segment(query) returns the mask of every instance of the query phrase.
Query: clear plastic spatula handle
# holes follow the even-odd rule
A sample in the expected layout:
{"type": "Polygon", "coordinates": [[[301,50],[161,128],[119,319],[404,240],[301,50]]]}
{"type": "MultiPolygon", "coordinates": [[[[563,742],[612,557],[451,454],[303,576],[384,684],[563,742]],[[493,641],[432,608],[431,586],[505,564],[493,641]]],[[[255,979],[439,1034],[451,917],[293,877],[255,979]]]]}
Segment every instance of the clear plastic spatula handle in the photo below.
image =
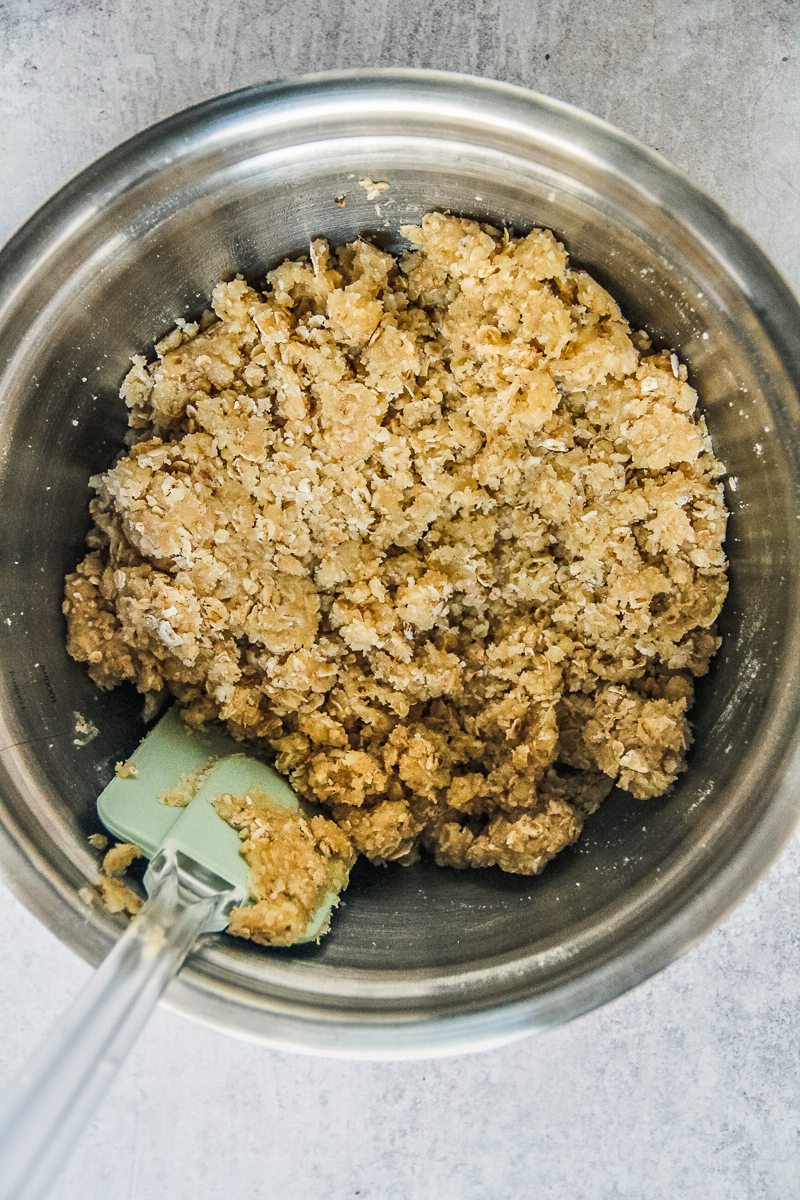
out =
{"type": "Polygon", "coordinates": [[[149,897],[137,916],[23,1071],[0,1109],[0,1200],[39,1200],[55,1179],[161,995],[200,935],[224,928],[230,907],[242,898],[223,881],[205,876],[181,855],[165,847],[152,861],[144,878],[149,897]]]}

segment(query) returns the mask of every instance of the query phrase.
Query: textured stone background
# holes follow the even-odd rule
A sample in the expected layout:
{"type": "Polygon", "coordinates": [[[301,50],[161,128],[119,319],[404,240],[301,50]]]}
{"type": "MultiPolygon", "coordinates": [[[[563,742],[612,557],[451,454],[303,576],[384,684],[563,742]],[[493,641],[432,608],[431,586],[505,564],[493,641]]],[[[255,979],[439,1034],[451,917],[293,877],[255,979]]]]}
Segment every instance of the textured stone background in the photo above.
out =
{"type": "MultiPolygon", "coordinates": [[[[800,844],[797,840],[758,888],[702,945],[639,990],[566,1028],[489,1054],[427,1063],[349,1064],[270,1054],[159,1011],[53,1194],[55,1200],[204,1200],[213,1197],[295,1200],[503,1200],[507,1197],[569,1200],[793,1200],[800,1195],[798,984],[800,980],[800,844]]],[[[187,4],[143,0],[0,0],[0,242],[72,173],[144,125],[217,92],[297,72],[345,66],[410,65],[456,69],[525,84],[587,108],[655,146],[714,194],[762,243],[796,287],[800,284],[800,6],[793,0],[656,0],[614,4],[601,0],[428,0],[414,5],[395,0],[214,0],[187,4]]],[[[0,1080],[14,1072],[88,972],[4,891],[0,895],[0,1080]]]]}

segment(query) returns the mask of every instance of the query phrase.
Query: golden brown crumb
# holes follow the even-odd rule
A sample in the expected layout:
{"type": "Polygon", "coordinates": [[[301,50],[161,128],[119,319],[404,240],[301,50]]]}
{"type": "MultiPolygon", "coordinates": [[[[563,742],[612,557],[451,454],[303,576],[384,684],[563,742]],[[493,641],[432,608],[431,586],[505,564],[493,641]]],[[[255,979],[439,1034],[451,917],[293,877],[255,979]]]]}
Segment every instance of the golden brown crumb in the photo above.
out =
{"type": "Polygon", "coordinates": [[[368,200],[372,201],[390,190],[390,184],[386,181],[375,181],[367,177],[358,181],[360,187],[365,190],[368,200]]]}
{"type": "Polygon", "coordinates": [[[108,845],[108,840],[107,836],[99,832],[96,832],[89,835],[88,840],[91,846],[98,851],[104,851],[108,845]]]}
{"type": "MultiPolygon", "coordinates": [[[[350,842],[333,822],[320,816],[311,817],[275,804],[255,789],[240,798],[225,793],[214,801],[215,808],[239,833],[242,843],[241,851],[250,868],[251,903],[232,910],[227,931],[262,944],[290,946],[302,939],[317,912],[330,894],[337,894],[346,886],[355,855],[350,842]]],[[[329,919],[318,936],[328,931],[329,919]]]]}
{"type": "Polygon", "coordinates": [[[115,765],[115,773],[118,778],[135,778],[138,774],[138,769],[132,761],[128,760],[123,762],[117,762],[115,765]]]}
{"type": "Polygon", "coordinates": [[[79,747],[83,747],[89,744],[100,733],[97,727],[88,717],[76,711],[73,714],[73,725],[75,736],[73,739],[73,744],[79,747]]]}
{"type": "Polygon", "coordinates": [[[132,916],[140,911],[143,901],[127,884],[114,877],[101,875],[97,885],[97,892],[104,907],[111,913],[117,913],[124,912],[132,916]]]}
{"type": "Polygon", "coordinates": [[[165,805],[175,807],[185,807],[190,803],[199,789],[205,777],[216,764],[217,758],[210,758],[203,766],[193,771],[187,772],[181,776],[177,783],[171,788],[167,789],[160,794],[159,799],[165,805]]]}
{"type": "Polygon", "coordinates": [[[727,591],[721,472],[683,365],[631,331],[612,296],[569,262],[563,246],[545,229],[517,239],[471,221],[434,213],[404,232],[414,248],[399,261],[363,240],[335,250],[316,239],[307,260],[284,262],[259,293],[238,278],[213,290],[214,320],[182,325],[159,344],[155,363],[137,358],[122,387],[136,444],[96,482],[88,554],[65,583],[70,650],[101,687],[132,679],[143,693],[175,695],[193,724],[219,718],[236,737],[267,742],[298,793],[325,806],[358,850],[375,860],[410,860],[425,846],[443,863],[534,873],[573,839],[615,781],[640,798],[663,793],[686,763],[693,676],[703,675],[719,643],[714,624],[727,591]]]}
{"type": "Polygon", "coordinates": [[[341,208],[345,208],[347,203],[347,198],[345,194],[335,196],[335,202],[337,206],[341,208]]]}
{"type": "MultiPolygon", "coordinates": [[[[138,912],[144,901],[126,884],[119,877],[123,875],[135,860],[143,855],[143,851],[137,846],[131,843],[116,843],[106,852],[101,867],[101,871],[95,891],[104,907],[111,913],[125,912],[132,916],[138,912]]],[[[102,849],[108,840],[103,834],[92,834],[88,840],[98,849],[102,849]]]]}
{"type": "Polygon", "coordinates": [[[102,865],[102,870],[105,875],[112,876],[121,876],[131,866],[132,862],[143,855],[143,851],[136,845],[129,843],[117,843],[106,852],[102,865]]]}

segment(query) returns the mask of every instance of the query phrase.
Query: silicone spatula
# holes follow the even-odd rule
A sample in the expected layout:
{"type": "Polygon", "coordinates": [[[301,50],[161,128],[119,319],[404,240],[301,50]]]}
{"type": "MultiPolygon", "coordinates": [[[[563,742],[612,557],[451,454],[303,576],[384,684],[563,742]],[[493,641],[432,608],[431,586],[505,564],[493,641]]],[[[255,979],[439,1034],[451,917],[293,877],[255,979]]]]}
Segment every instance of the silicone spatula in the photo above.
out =
{"type": "MultiPolygon", "coordinates": [[[[114,778],[98,799],[98,812],[105,826],[119,838],[139,845],[150,861],[143,880],[148,898],[116,945],[25,1070],[0,1116],[0,1200],[35,1200],[45,1193],[165,988],[201,935],[225,928],[231,908],[248,900],[248,867],[239,852],[238,834],[218,815],[211,801],[224,792],[239,796],[254,788],[277,804],[297,810],[300,801],[283,778],[263,762],[242,753],[237,744],[220,732],[192,732],[172,709],[151,730],[129,760],[134,769],[114,778]],[[195,772],[198,784],[186,807],[170,807],[160,797],[195,772]]],[[[301,940],[314,940],[327,926],[337,895],[330,893],[318,909],[301,940]]]]}

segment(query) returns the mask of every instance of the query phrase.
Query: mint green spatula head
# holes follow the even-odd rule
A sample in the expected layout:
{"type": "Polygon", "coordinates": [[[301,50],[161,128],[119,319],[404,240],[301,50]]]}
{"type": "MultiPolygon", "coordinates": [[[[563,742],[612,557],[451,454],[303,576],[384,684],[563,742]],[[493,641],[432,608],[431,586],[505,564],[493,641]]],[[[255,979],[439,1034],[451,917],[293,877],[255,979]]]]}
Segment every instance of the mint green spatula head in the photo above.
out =
{"type": "MultiPolygon", "coordinates": [[[[138,845],[150,859],[167,843],[214,874],[249,893],[249,868],[240,853],[240,836],[217,813],[212,802],[225,792],[238,797],[255,789],[277,805],[296,811],[304,807],[284,778],[264,762],[243,753],[238,743],[220,731],[192,731],[181,719],[176,708],[172,708],[156,723],[127,762],[135,769],[116,776],[99,796],[97,806],[101,822],[118,838],[138,845]],[[196,773],[199,783],[186,807],[167,806],[160,798],[196,773]]],[[[329,922],[331,910],[338,901],[338,893],[328,893],[299,941],[316,941],[329,922]]]]}

